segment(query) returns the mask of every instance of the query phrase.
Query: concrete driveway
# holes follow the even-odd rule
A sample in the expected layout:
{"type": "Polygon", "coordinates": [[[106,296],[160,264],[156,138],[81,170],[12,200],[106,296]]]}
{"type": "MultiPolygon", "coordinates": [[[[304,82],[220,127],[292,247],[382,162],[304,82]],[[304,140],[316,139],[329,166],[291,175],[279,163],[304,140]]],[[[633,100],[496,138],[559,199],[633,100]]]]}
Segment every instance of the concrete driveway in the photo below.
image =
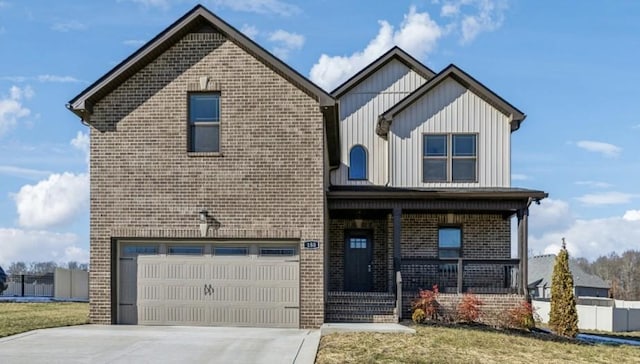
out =
{"type": "Polygon", "coordinates": [[[320,336],[319,330],[272,329],[256,328],[175,327],[123,326],[84,325],[78,326],[39,330],[0,339],[0,362],[5,363],[270,363],[313,363],[320,336]]]}

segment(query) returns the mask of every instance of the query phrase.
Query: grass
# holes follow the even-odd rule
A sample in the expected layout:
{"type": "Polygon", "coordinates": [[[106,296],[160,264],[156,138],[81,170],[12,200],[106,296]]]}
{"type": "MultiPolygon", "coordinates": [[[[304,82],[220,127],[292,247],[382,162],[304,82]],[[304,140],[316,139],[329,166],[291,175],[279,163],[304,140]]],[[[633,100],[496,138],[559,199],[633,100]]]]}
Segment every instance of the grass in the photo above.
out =
{"type": "Polygon", "coordinates": [[[547,335],[521,332],[506,332],[483,327],[455,326],[451,327],[439,326],[416,326],[416,335],[400,334],[358,333],[342,333],[327,335],[322,338],[316,359],[317,364],[346,363],[537,363],[611,363],[614,357],[616,363],[637,363],[640,355],[640,348],[627,346],[589,345],[570,340],[556,339],[547,335]]]}
{"type": "Polygon", "coordinates": [[[9,336],[37,329],[76,325],[84,324],[88,323],[88,303],[62,303],[58,302],[52,303],[0,303],[0,304],[0,337],[9,336]]]}

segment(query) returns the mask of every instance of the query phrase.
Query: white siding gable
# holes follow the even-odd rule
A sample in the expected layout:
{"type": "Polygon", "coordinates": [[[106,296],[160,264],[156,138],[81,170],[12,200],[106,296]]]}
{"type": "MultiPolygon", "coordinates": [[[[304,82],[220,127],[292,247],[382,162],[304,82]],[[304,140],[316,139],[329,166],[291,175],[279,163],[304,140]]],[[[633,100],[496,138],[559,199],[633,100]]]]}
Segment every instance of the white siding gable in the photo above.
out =
{"type": "Polygon", "coordinates": [[[341,164],[338,169],[331,172],[331,183],[335,185],[361,185],[365,184],[384,185],[388,182],[387,168],[388,160],[388,142],[375,133],[378,116],[401,100],[414,90],[426,82],[424,78],[399,61],[394,59],[387,63],[372,75],[342,96],[339,100],[340,110],[340,120],[339,124],[341,164]],[[348,176],[349,160],[349,152],[354,145],[363,145],[367,151],[367,180],[349,180],[348,176]]]}
{"type": "Polygon", "coordinates": [[[510,118],[450,77],[394,117],[388,136],[390,159],[390,187],[416,187],[435,188],[458,187],[510,187],[510,118]],[[424,133],[477,133],[477,173],[478,181],[473,183],[424,183],[422,177],[423,155],[423,137],[424,133]]]}

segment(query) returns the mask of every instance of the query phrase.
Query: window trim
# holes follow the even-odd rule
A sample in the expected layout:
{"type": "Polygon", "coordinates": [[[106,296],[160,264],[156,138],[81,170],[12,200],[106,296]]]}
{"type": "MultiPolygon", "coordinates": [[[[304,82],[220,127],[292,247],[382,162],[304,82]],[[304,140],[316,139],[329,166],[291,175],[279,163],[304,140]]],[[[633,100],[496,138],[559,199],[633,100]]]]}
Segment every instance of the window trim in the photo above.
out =
{"type": "Polygon", "coordinates": [[[207,91],[191,91],[187,92],[187,114],[186,118],[187,122],[186,124],[187,132],[187,151],[188,155],[193,156],[221,155],[222,143],[222,128],[221,124],[222,115],[221,117],[222,101],[221,92],[219,91],[205,90],[207,91]],[[208,95],[217,96],[218,100],[218,116],[217,120],[211,121],[197,121],[191,120],[191,98],[195,95],[208,95]],[[193,144],[194,143],[192,130],[196,127],[196,124],[202,126],[217,126],[218,130],[218,151],[196,151],[193,144]]]}
{"type": "Polygon", "coordinates": [[[421,161],[422,183],[479,183],[479,145],[478,140],[479,133],[462,133],[422,133],[422,145],[421,152],[422,156],[421,161]],[[472,180],[453,180],[453,160],[475,160],[475,178],[472,180]],[[437,160],[446,160],[446,176],[445,180],[426,180],[424,164],[426,159],[437,160]],[[474,136],[475,152],[474,156],[454,156],[453,153],[454,150],[453,143],[454,136],[474,136]],[[446,156],[432,156],[428,157],[425,152],[426,136],[446,136],[446,156]]]}
{"type": "Polygon", "coordinates": [[[360,144],[355,144],[350,148],[349,153],[348,180],[355,181],[364,181],[368,180],[368,154],[369,154],[367,149],[364,145],[360,144]],[[354,178],[351,173],[352,169],[352,154],[356,148],[361,149],[364,154],[364,159],[362,168],[364,169],[364,174],[363,172],[364,177],[360,178],[354,178]]]}

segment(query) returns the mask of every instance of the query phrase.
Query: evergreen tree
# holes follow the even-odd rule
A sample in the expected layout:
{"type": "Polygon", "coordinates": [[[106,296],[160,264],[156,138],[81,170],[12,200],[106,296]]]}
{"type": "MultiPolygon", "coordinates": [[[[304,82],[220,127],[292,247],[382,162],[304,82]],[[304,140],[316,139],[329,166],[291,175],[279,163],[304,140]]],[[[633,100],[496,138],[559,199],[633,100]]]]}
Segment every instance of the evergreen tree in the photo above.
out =
{"type": "Polygon", "coordinates": [[[556,334],[568,337],[575,337],[578,332],[578,321],[574,291],[574,287],[572,274],[569,269],[569,257],[563,237],[562,248],[556,258],[553,271],[551,294],[551,302],[549,326],[556,334]]]}

